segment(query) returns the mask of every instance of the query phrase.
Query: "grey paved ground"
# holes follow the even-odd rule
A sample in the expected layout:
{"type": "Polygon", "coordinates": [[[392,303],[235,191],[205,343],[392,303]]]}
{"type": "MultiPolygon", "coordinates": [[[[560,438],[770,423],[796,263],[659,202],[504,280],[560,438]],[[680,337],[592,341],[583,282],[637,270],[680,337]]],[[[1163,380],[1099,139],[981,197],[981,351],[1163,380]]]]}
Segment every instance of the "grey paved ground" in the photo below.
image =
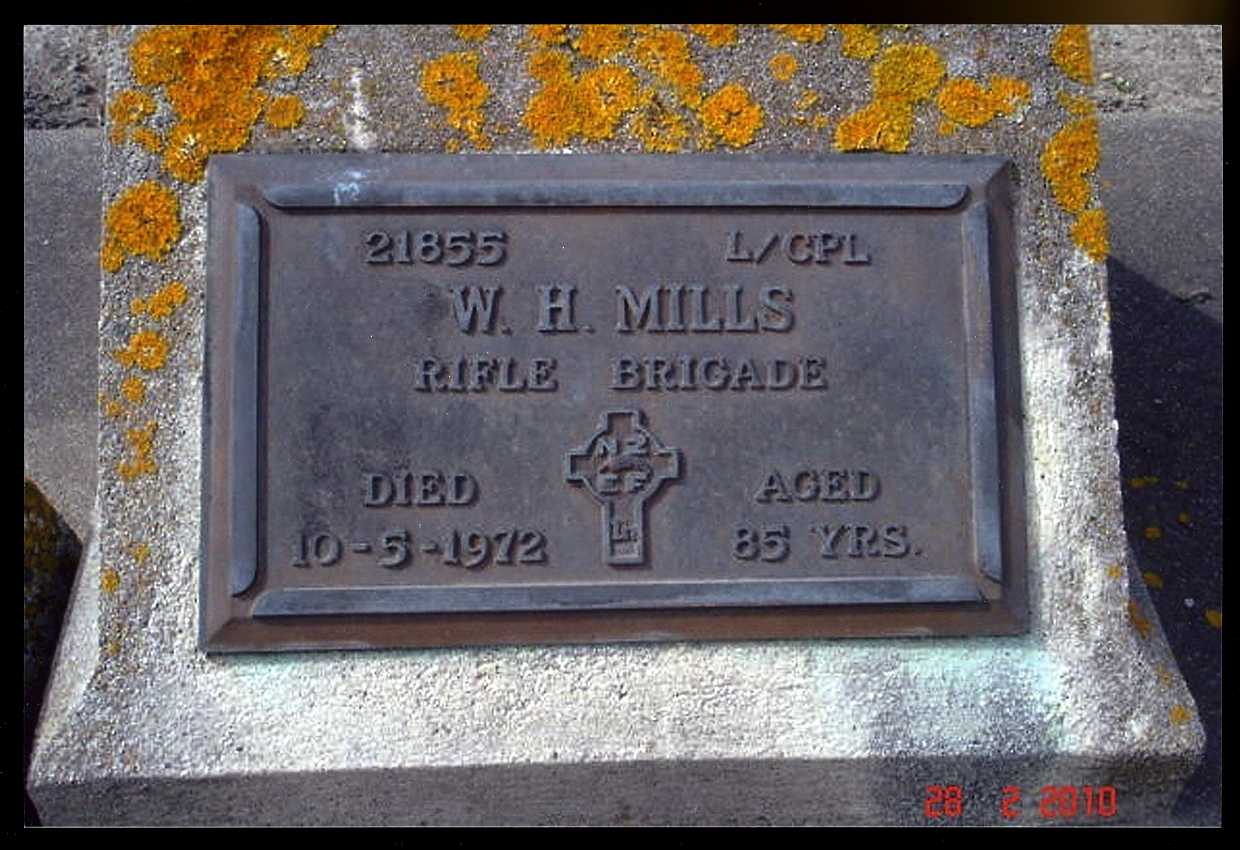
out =
{"type": "Polygon", "coordinates": [[[1108,261],[1115,388],[1126,529],[1135,558],[1135,573],[1154,573],[1163,584],[1150,592],[1169,642],[1196,701],[1207,736],[1206,760],[1183,794],[1176,813],[1182,824],[1221,824],[1222,635],[1203,618],[1206,608],[1222,610],[1222,43],[1220,27],[1094,26],[1092,31],[1103,158],[1099,170],[1102,199],[1111,223],[1111,256],[1108,261]],[[1149,540],[1148,528],[1158,528],[1162,535],[1149,540]]]}
{"type": "Polygon", "coordinates": [[[1206,761],[1181,801],[1182,815],[1192,823],[1218,823],[1221,773],[1221,634],[1202,615],[1207,608],[1222,610],[1222,222],[1222,115],[1197,117],[1145,114],[1107,118],[1102,124],[1104,201],[1112,220],[1112,256],[1108,262],[1117,414],[1126,529],[1139,571],[1155,573],[1163,586],[1151,586],[1151,595],[1170,644],[1194,696],[1207,734],[1206,761]],[[1162,536],[1149,540],[1145,530],[1158,527],[1162,536]]]}
{"type": "MultiPolygon", "coordinates": [[[[1124,487],[1126,525],[1139,572],[1155,572],[1164,583],[1151,591],[1169,640],[1196,699],[1208,737],[1206,761],[1186,791],[1177,814],[1183,823],[1220,824],[1221,632],[1204,621],[1205,608],[1221,609],[1222,129],[1220,28],[1093,27],[1103,150],[1099,176],[1111,227],[1110,289],[1119,446],[1124,480],[1158,478],[1157,483],[1124,487]],[[1162,535],[1148,540],[1146,529],[1157,525],[1162,535]]],[[[92,306],[98,304],[99,130],[27,131],[25,159],[25,465],[80,536],[93,498],[97,337],[92,306]]],[[[98,127],[102,100],[102,27],[26,27],[23,108],[26,128],[98,127]]]]}
{"type": "Polygon", "coordinates": [[[99,292],[98,245],[100,222],[101,129],[27,130],[24,139],[24,471],[35,482],[81,540],[88,534],[96,477],[98,312],[99,292]]]}
{"type": "Polygon", "coordinates": [[[35,25],[24,27],[23,64],[23,104],[24,126],[30,129],[78,127],[96,127],[101,125],[104,99],[105,71],[102,62],[105,28],[97,26],[35,25]]]}
{"type": "Polygon", "coordinates": [[[1221,26],[1110,25],[1091,27],[1091,42],[1098,79],[1093,95],[1101,112],[1141,112],[1222,114],[1222,49],[1221,26]]]}

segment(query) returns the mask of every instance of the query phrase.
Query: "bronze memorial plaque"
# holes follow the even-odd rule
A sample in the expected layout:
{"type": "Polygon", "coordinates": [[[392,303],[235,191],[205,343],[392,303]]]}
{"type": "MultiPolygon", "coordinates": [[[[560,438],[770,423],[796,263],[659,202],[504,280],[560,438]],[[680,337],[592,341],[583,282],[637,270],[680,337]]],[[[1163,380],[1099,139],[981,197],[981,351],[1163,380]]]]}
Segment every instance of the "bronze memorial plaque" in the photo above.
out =
{"type": "Polygon", "coordinates": [[[210,160],[200,645],[208,652],[631,640],[1012,634],[1027,628],[1024,471],[1011,165],[996,157],[237,155],[210,160]]]}

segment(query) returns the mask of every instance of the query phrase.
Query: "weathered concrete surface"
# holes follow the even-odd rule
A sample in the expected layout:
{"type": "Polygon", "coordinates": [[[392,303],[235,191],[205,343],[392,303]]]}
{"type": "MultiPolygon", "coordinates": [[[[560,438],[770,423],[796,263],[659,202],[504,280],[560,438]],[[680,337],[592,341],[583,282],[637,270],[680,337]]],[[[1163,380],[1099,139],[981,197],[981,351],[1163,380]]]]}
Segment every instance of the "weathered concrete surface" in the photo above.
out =
{"type": "Polygon", "coordinates": [[[24,139],[24,473],[35,482],[79,537],[85,539],[91,528],[97,463],[98,417],[97,383],[99,278],[98,251],[100,227],[100,177],[102,161],[102,131],[96,128],[49,131],[26,131],[24,139]]]}
{"type": "MultiPolygon", "coordinates": [[[[117,474],[130,449],[121,427],[104,425],[99,488],[104,532],[81,580],[31,769],[31,793],[48,823],[241,823],[922,823],[926,785],[960,783],[968,797],[963,823],[997,822],[1004,785],[1025,789],[1018,823],[1039,823],[1037,792],[1044,785],[1116,785],[1121,822],[1163,822],[1202,749],[1202,729],[1159,629],[1133,630],[1129,610],[1150,611],[1143,588],[1129,585],[1120,507],[1103,266],[1072,247],[1069,216],[1056,205],[1037,167],[1044,143],[1071,119],[1056,103],[1058,90],[1079,91],[1048,58],[1055,28],[923,28],[884,32],[884,43],[920,41],[940,51],[952,74],[1018,76],[1033,86],[1029,107],[981,128],[940,136],[933,106],[918,106],[910,152],[1004,152],[1020,174],[1020,281],[1031,554],[1031,633],[1020,638],[542,647],[206,658],[195,649],[200,440],[204,190],[160,176],[157,160],[134,145],[108,149],[104,201],[145,177],[176,186],[185,233],[167,261],[129,260],[119,274],[105,276],[100,345],[101,387],[108,393],[126,374],[112,356],[137,328],[129,303],[176,277],[192,294],[163,328],[170,343],[169,364],[149,377],[147,399],[134,416],[156,422],[155,472],[129,481],[117,474]],[[100,589],[108,568],[119,571],[119,588],[100,589]]],[[[417,68],[430,56],[467,48],[448,28],[342,30],[328,39],[298,81],[281,83],[306,101],[307,121],[288,135],[255,132],[253,150],[440,149],[451,133],[416,88],[417,68]]],[[[740,46],[714,53],[695,44],[710,90],[743,77],[769,116],[748,150],[823,150],[837,121],[869,100],[868,63],[840,57],[838,38],[810,48],[758,28],[743,28],[740,46]],[[762,71],[775,50],[797,51],[805,84],[822,91],[828,132],[782,122],[791,98],[762,71]]],[[[485,115],[510,129],[495,149],[533,149],[516,120],[532,88],[516,33],[499,31],[485,46],[481,75],[495,89],[485,115]]],[[[117,31],[108,66],[113,91],[129,86],[128,31],[117,31]]],[[[616,143],[572,144],[573,151],[635,150],[624,135],[616,143]]]]}

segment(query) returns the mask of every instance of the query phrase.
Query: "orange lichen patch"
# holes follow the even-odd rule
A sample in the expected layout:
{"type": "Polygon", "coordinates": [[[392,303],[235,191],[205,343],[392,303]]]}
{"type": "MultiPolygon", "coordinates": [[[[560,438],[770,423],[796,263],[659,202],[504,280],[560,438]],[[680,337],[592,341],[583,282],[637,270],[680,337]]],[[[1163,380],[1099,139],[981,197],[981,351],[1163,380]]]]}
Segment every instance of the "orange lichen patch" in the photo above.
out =
{"type": "Polygon", "coordinates": [[[239,150],[248,142],[252,128],[262,112],[267,95],[257,88],[263,79],[298,76],[308,67],[312,51],[335,29],[331,26],[157,26],[137,36],[130,50],[130,63],[135,78],[141,85],[162,86],[178,122],[168,132],[168,142],[163,151],[163,167],[181,181],[194,182],[201,178],[209,154],[239,150]]]}
{"type": "Polygon", "coordinates": [[[1160,539],[1162,536],[1162,531],[1160,527],[1156,526],[1150,526],[1144,529],[1144,535],[1146,539],[1152,541],[1160,539]]]}
{"type": "Polygon", "coordinates": [[[990,121],[995,116],[995,110],[991,107],[986,89],[971,79],[950,79],[944,85],[937,96],[937,102],[941,111],[953,122],[971,127],[978,127],[990,121]]]}
{"type": "Polygon", "coordinates": [[[693,61],[687,37],[683,33],[650,25],[640,25],[635,28],[637,33],[632,52],[639,62],[659,79],[670,86],[682,102],[693,108],[700,106],[702,101],[701,88],[705,77],[700,67],[693,61]]]}
{"type": "Polygon", "coordinates": [[[149,299],[145,299],[138,297],[133,298],[130,303],[130,314],[137,317],[148,314],[156,318],[165,318],[178,306],[185,300],[186,292],[184,285],[178,281],[174,281],[161,289],[149,299]]]}
{"type": "Polygon", "coordinates": [[[1108,256],[1109,250],[1108,224],[1104,210],[1096,208],[1082,212],[1078,215],[1071,232],[1073,240],[1094,262],[1101,262],[1108,256]]]}
{"type": "Polygon", "coordinates": [[[559,51],[545,48],[533,53],[528,64],[530,74],[542,83],[540,89],[531,96],[522,118],[524,124],[540,147],[563,146],[580,131],[581,120],[577,98],[576,79],[572,76],[570,56],[559,51]]]}
{"type": "Polygon", "coordinates": [[[110,657],[115,657],[119,655],[121,651],[121,644],[119,640],[113,639],[107,642],[104,648],[105,653],[110,657]]]}
{"type": "Polygon", "coordinates": [[[429,102],[448,110],[447,123],[454,128],[465,132],[474,146],[481,149],[489,149],[491,140],[482,132],[485,121],[482,108],[490,93],[490,89],[481,79],[478,72],[479,57],[476,52],[467,51],[456,53],[446,54],[428,62],[423,66],[421,77],[421,89],[429,102]]]}
{"type": "Polygon", "coordinates": [[[841,151],[872,150],[899,152],[907,150],[913,127],[913,106],[931,97],[945,74],[945,65],[936,50],[920,44],[901,44],[886,48],[871,70],[875,100],[844,118],[836,128],[835,147],[841,151]]]}
{"type": "Polygon", "coordinates": [[[902,98],[887,98],[872,103],[845,117],[836,128],[834,142],[837,149],[843,151],[873,150],[891,152],[904,152],[907,148],[913,126],[913,113],[911,104],[902,98]]]}
{"type": "Polygon", "coordinates": [[[458,36],[464,40],[469,41],[482,41],[488,36],[492,28],[492,25],[476,25],[453,25],[453,28],[458,36]]]}
{"type": "Polygon", "coordinates": [[[290,25],[287,29],[289,40],[295,44],[307,48],[315,48],[321,45],[336,29],[337,25],[290,25]]]}
{"type": "Polygon", "coordinates": [[[1215,609],[1206,609],[1204,612],[1204,617],[1209,624],[1213,627],[1221,630],[1222,624],[1222,611],[1215,609]]]}
{"type": "Polygon", "coordinates": [[[1098,124],[1096,118],[1086,118],[1071,123],[1055,134],[1048,142],[1041,156],[1041,169],[1060,205],[1069,212],[1077,213],[1083,211],[1089,199],[1091,190],[1085,176],[1096,169],[1099,159],[1098,124]]]}
{"type": "Polygon", "coordinates": [[[129,255],[140,255],[159,261],[171,248],[181,235],[178,200],[170,190],[155,181],[145,181],[126,190],[108,209],[105,219],[105,231],[101,253],[102,266],[109,272],[117,272],[129,255]]]}
{"type": "Polygon", "coordinates": [[[1152,588],[1159,589],[1164,586],[1163,580],[1159,574],[1151,571],[1145,571],[1142,575],[1146,585],[1152,588]]]}
{"type": "Polygon", "coordinates": [[[130,310],[133,315],[140,315],[145,314],[155,319],[164,319],[171,315],[173,311],[186,301],[188,294],[188,290],[182,282],[173,280],[163,287],[148,299],[135,298],[131,302],[130,310]]]}
{"type": "Polygon", "coordinates": [[[158,425],[153,421],[148,421],[144,427],[128,429],[125,436],[132,452],[132,457],[121,461],[118,465],[118,472],[124,480],[130,481],[144,474],[154,474],[156,466],[152,457],[154,434],[158,425]]]}
{"type": "Polygon", "coordinates": [[[937,104],[945,116],[955,123],[970,127],[980,127],[999,115],[1009,115],[1031,96],[1029,84],[1015,78],[995,76],[990,79],[990,87],[984,87],[974,80],[963,78],[949,79],[938,93],[937,104]]]}
{"type": "Polygon", "coordinates": [[[740,147],[750,143],[759,129],[763,126],[764,116],[762,108],[754,102],[747,90],[738,83],[728,83],[708,98],[701,108],[701,117],[706,128],[726,144],[732,147],[740,147]]]}
{"type": "Polygon", "coordinates": [[[870,59],[877,53],[879,46],[879,39],[878,30],[874,27],[865,25],[847,24],[836,25],[841,32],[842,38],[841,53],[846,57],[856,59],[870,59]]]}
{"type": "Polygon", "coordinates": [[[134,542],[129,547],[129,552],[136,564],[140,565],[144,563],[149,555],[149,546],[144,542],[134,542]]]}
{"type": "Polygon", "coordinates": [[[580,116],[578,109],[576,87],[571,75],[567,81],[556,80],[545,82],[541,88],[531,96],[522,117],[522,123],[532,135],[535,143],[542,148],[563,146],[580,131],[580,116]]]}
{"type": "Polygon", "coordinates": [[[1130,600],[1128,604],[1128,613],[1130,621],[1139,633],[1143,639],[1148,638],[1151,628],[1151,623],[1141,612],[1136,602],[1130,600]]]}
{"type": "Polygon", "coordinates": [[[611,138],[623,117],[639,105],[638,81],[628,68],[617,65],[604,65],[586,71],[578,78],[570,73],[568,63],[543,54],[531,58],[531,65],[537,64],[537,76],[544,84],[531,98],[523,116],[523,122],[540,147],[562,146],[579,136],[591,141],[611,138]]]}
{"type": "Polygon", "coordinates": [[[268,63],[264,68],[264,75],[268,77],[283,76],[297,76],[308,67],[311,49],[317,47],[337,28],[333,25],[295,25],[287,27],[287,34],[283,41],[276,37],[271,39],[276,45],[268,63]]]}
{"type": "Polygon", "coordinates": [[[576,90],[580,113],[580,133],[588,140],[610,139],[623,116],[634,109],[638,103],[638,81],[630,70],[620,66],[606,65],[589,70],[582,74],[576,85],[576,90]]]}
{"type": "Polygon", "coordinates": [[[623,52],[628,46],[628,39],[623,25],[598,24],[587,24],[581,26],[580,36],[572,42],[572,48],[585,57],[597,61],[606,60],[623,52]]]}
{"type": "Polygon", "coordinates": [[[1056,97],[1059,104],[1067,111],[1080,117],[1087,117],[1092,116],[1095,112],[1095,107],[1092,101],[1088,98],[1060,91],[1056,97]]]}
{"type": "Polygon", "coordinates": [[[265,121],[267,125],[277,129],[292,129],[301,123],[305,114],[305,107],[300,98],[295,95],[284,95],[273,99],[267,103],[265,114],[265,121]]]}
{"type": "Polygon", "coordinates": [[[164,147],[164,140],[157,132],[149,128],[143,127],[139,127],[134,129],[131,135],[132,140],[149,152],[155,154],[161,153],[164,147]]]}
{"type": "Polygon", "coordinates": [[[156,108],[154,99],[147,93],[131,89],[126,89],[117,94],[112,100],[107,111],[111,125],[110,140],[117,145],[123,143],[131,126],[139,124],[154,113],[156,108]]]}
{"type": "Polygon", "coordinates": [[[142,379],[136,376],[129,376],[122,381],[121,386],[121,393],[124,398],[132,404],[140,404],[145,398],[146,386],[142,379]]]}
{"type": "Polygon", "coordinates": [[[736,44],[738,39],[738,29],[736,24],[690,24],[689,29],[692,33],[704,39],[707,45],[713,49],[736,44]]]}
{"type": "Polygon", "coordinates": [[[792,79],[797,70],[798,66],[797,60],[791,54],[785,53],[777,53],[769,60],[769,67],[773,77],[780,82],[786,82],[792,79]]]}
{"type": "Polygon", "coordinates": [[[1177,704],[1169,710],[1169,719],[1172,724],[1176,726],[1183,726],[1192,720],[1192,714],[1183,704],[1177,704]]]}
{"type": "Polygon", "coordinates": [[[206,159],[209,154],[201,143],[200,138],[188,127],[180,125],[173,128],[165,145],[163,159],[163,167],[175,177],[185,182],[195,182],[201,178],[205,170],[206,159]]]}
{"type": "Polygon", "coordinates": [[[688,137],[688,130],[684,117],[678,112],[663,105],[652,90],[646,88],[641,95],[641,106],[630,127],[631,134],[642,142],[647,152],[671,153],[680,150],[688,137]]]}
{"type": "Polygon", "coordinates": [[[825,129],[829,122],[828,116],[824,113],[816,113],[811,120],[811,126],[816,130],[820,131],[825,129]]]}
{"type": "Polygon", "coordinates": [[[101,573],[100,582],[101,589],[106,593],[110,595],[115,593],[119,589],[120,583],[120,574],[113,568],[109,567],[103,569],[101,573]]]}
{"type": "Polygon", "coordinates": [[[769,24],[770,28],[799,42],[817,44],[823,41],[826,35],[827,28],[826,24],[769,24]]]}
{"type": "Polygon", "coordinates": [[[119,271],[126,257],[126,254],[118,242],[105,240],[100,250],[101,267],[111,272],[119,271]]]}
{"type": "Polygon", "coordinates": [[[568,42],[569,37],[567,24],[541,24],[529,26],[529,34],[540,43],[550,46],[568,42]]]}
{"type": "Polygon", "coordinates": [[[1159,484],[1159,478],[1156,476],[1139,476],[1130,478],[1128,482],[1129,486],[1134,489],[1141,489],[1146,486],[1159,484]]]}
{"type": "Polygon", "coordinates": [[[997,110],[1000,114],[1007,115],[1013,112],[1023,103],[1029,101],[1032,91],[1028,82],[1017,78],[993,74],[990,78],[990,95],[995,98],[998,105],[997,110]]]}
{"type": "Polygon", "coordinates": [[[952,121],[943,118],[938,125],[938,133],[942,136],[949,136],[955,133],[959,127],[959,125],[952,121]]]}
{"type": "Polygon", "coordinates": [[[101,398],[102,406],[102,410],[105,416],[111,419],[115,419],[121,417],[124,413],[124,406],[117,400],[105,398],[101,398]]]}
{"type": "Polygon", "coordinates": [[[899,44],[886,49],[872,69],[875,100],[898,97],[914,104],[931,97],[945,74],[946,67],[938,52],[928,46],[915,44],[899,44]]]}
{"type": "Polygon", "coordinates": [[[1113,563],[1107,567],[1107,574],[1110,579],[1118,579],[1122,577],[1123,573],[1122,565],[1118,563],[1113,563]]]}
{"type": "Polygon", "coordinates": [[[807,111],[818,103],[820,99],[819,93],[807,88],[800,96],[794,105],[794,109],[798,111],[807,111]]]}
{"type": "Polygon", "coordinates": [[[545,83],[560,81],[571,76],[571,61],[569,56],[563,52],[552,49],[541,49],[532,54],[527,64],[527,70],[533,78],[545,83]]]}
{"type": "Polygon", "coordinates": [[[155,112],[155,103],[152,97],[147,93],[132,89],[127,89],[118,93],[113,99],[109,106],[109,118],[115,124],[130,125],[140,123],[155,112]]]}
{"type": "Polygon", "coordinates": [[[1087,28],[1083,25],[1069,25],[1063,27],[1057,35],[1052,46],[1052,58],[1062,71],[1073,80],[1088,85],[1093,84],[1093,68],[1087,28]]]}
{"type": "Polygon", "coordinates": [[[158,333],[151,331],[140,331],[130,336],[127,348],[114,352],[113,357],[124,366],[131,367],[135,365],[146,371],[154,371],[162,368],[166,361],[169,348],[167,341],[158,333]]]}

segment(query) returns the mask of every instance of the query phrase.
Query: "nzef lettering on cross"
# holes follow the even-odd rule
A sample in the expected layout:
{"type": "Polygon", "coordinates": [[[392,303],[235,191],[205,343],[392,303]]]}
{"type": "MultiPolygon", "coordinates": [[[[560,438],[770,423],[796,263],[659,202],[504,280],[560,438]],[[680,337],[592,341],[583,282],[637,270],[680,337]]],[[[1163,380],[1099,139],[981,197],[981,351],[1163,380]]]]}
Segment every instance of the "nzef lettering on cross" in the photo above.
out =
{"type": "Polygon", "coordinates": [[[665,447],[646,428],[644,413],[634,410],[615,410],[604,413],[598,429],[584,445],[569,452],[565,458],[565,474],[568,482],[585,488],[601,507],[601,523],[604,561],[612,566],[639,565],[645,563],[645,503],[661,489],[663,482],[679,478],[681,469],[679,449],[665,447]]]}

